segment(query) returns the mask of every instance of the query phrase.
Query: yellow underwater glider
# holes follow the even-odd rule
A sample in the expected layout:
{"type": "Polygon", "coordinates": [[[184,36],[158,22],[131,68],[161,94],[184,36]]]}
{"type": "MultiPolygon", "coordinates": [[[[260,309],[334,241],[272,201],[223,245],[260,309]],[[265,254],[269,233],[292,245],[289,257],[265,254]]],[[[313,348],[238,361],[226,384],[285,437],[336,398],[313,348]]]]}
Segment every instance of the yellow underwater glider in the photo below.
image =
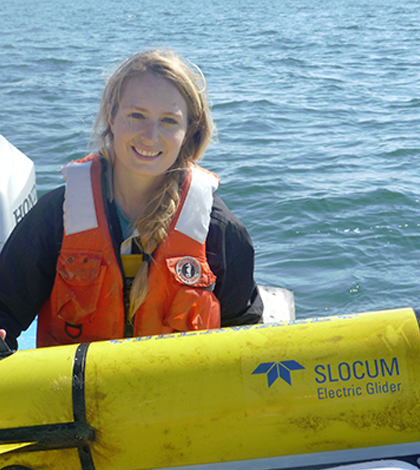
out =
{"type": "Polygon", "coordinates": [[[130,470],[175,468],[184,470],[283,469],[356,468],[416,468],[420,450],[420,336],[418,319],[415,310],[405,309],[339,316],[120,340],[16,352],[5,351],[0,362],[0,470],[54,469],[67,470],[130,470]]]}

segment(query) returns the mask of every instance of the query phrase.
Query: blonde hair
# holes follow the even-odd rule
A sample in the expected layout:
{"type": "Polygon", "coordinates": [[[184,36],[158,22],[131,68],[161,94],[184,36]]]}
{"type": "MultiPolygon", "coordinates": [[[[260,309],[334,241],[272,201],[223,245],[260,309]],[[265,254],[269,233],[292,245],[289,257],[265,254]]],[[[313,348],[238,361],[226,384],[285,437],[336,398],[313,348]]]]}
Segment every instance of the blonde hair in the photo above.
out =
{"type": "Polygon", "coordinates": [[[111,124],[116,115],[127,83],[131,78],[150,73],[168,80],[173,83],[186,101],[188,113],[188,122],[186,138],[176,161],[166,173],[162,184],[151,197],[144,214],[134,222],[140,236],[135,240],[144,255],[144,259],[131,288],[128,320],[133,323],[135,313],[146,298],[148,286],[148,262],[159,243],[165,238],[169,225],[175,214],[179,203],[180,191],[189,163],[198,161],[203,155],[215,132],[215,127],[211,117],[208,102],[206,81],[200,69],[195,65],[187,62],[170,49],[161,50],[155,49],[135,54],[122,63],[119,67],[107,80],[94,129],[95,140],[100,152],[112,165],[114,160],[113,139],[111,124]]]}

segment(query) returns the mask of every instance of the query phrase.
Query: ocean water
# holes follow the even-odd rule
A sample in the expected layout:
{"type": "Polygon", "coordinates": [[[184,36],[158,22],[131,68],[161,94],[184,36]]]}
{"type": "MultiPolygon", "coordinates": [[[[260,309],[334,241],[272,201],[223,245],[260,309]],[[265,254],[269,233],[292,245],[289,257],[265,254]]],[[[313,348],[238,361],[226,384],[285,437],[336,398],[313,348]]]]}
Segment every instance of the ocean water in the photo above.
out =
{"type": "MultiPolygon", "coordinates": [[[[107,73],[133,52],[155,46],[170,47],[202,68],[208,83],[214,118],[219,132],[218,141],[210,145],[203,163],[223,180],[218,193],[246,226],[252,237],[256,252],[255,278],[259,284],[285,287],[294,291],[298,318],[358,312],[419,305],[420,215],[420,3],[410,0],[281,0],[202,0],[142,0],[71,0],[0,0],[0,132],[35,162],[39,196],[62,183],[59,168],[68,161],[87,154],[91,129],[107,73]]],[[[23,336],[21,347],[32,347],[33,328],[23,336]]]]}

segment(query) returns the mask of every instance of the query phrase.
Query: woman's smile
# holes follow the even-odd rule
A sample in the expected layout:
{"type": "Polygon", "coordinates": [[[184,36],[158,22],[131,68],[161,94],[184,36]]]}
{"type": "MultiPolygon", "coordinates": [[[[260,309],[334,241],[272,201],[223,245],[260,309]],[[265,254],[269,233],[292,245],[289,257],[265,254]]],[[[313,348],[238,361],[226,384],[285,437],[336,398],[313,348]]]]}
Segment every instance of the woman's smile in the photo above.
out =
{"type": "Polygon", "coordinates": [[[142,149],[136,146],[132,146],[133,150],[141,157],[153,158],[158,156],[161,152],[159,151],[150,151],[142,149]]]}

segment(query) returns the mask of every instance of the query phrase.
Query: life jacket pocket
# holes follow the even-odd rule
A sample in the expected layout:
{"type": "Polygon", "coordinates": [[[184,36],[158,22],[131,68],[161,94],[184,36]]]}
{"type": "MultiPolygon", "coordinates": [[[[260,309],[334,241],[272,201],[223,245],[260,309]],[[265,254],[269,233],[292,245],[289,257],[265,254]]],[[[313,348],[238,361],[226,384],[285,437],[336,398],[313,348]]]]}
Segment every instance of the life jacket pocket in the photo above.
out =
{"type": "Polygon", "coordinates": [[[214,294],[206,289],[195,289],[184,286],[179,288],[168,311],[166,313],[164,321],[164,325],[169,326],[176,331],[187,331],[220,328],[220,305],[214,294]]]}
{"type": "Polygon", "coordinates": [[[57,265],[56,288],[57,296],[54,300],[57,302],[56,309],[58,317],[73,325],[78,325],[92,321],[96,313],[97,306],[101,291],[106,269],[106,265],[103,259],[102,253],[97,253],[89,251],[69,250],[65,250],[60,255],[57,265]]]}

